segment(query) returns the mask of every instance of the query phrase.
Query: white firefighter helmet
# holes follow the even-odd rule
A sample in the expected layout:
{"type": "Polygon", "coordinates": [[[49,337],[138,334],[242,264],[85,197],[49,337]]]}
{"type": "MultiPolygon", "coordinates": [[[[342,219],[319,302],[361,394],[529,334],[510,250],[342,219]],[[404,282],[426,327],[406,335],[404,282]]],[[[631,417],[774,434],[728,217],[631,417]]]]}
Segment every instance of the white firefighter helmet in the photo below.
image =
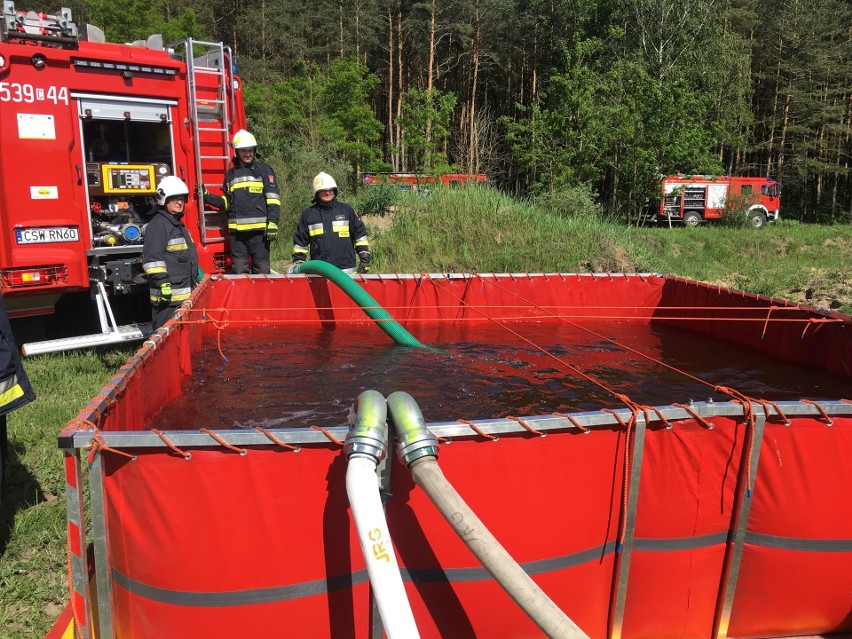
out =
{"type": "Polygon", "coordinates": [[[157,187],[156,194],[157,202],[162,206],[170,197],[183,196],[189,196],[189,189],[183,180],[175,176],[167,176],[161,179],[157,187]]]}
{"type": "Polygon", "coordinates": [[[338,187],[333,177],[325,172],[320,172],[313,180],[313,195],[316,196],[316,193],[321,190],[332,189],[336,195],[338,187]]]}
{"type": "Polygon", "coordinates": [[[257,144],[256,138],[246,130],[242,129],[235,133],[232,140],[232,145],[235,150],[241,149],[256,148],[257,144]]]}

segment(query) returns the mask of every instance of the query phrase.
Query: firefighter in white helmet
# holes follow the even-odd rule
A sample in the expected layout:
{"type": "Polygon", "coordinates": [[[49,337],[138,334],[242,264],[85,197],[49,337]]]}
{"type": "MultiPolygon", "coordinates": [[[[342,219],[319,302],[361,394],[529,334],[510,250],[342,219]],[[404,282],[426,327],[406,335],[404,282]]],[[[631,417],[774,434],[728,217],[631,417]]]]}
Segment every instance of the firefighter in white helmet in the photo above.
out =
{"type": "Polygon", "coordinates": [[[187,185],[177,176],[166,176],[159,182],[156,192],[159,208],[145,228],[142,263],[148,277],[152,310],[153,330],[157,330],[173,317],[176,311],[205,274],[199,267],[197,250],[187,229],[182,222],[189,193],[187,185]]]}
{"type": "Polygon", "coordinates": [[[270,166],[256,161],[257,142],[254,136],[246,130],[240,130],[233,136],[232,143],[234,154],[232,165],[226,173],[223,186],[223,195],[219,196],[204,190],[204,202],[228,212],[232,266],[232,272],[238,273],[270,273],[270,242],[277,237],[280,214],[280,196],[279,185],[275,172],[270,166]]]}
{"type": "Polygon", "coordinates": [[[346,272],[351,273],[356,271],[356,253],[358,258],[357,273],[368,273],[370,269],[371,254],[365,226],[351,206],[336,199],[338,188],[334,178],[325,172],[320,172],[313,180],[313,204],[302,212],[294,237],[293,260],[296,265],[310,258],[328,262],[346,272]]]}

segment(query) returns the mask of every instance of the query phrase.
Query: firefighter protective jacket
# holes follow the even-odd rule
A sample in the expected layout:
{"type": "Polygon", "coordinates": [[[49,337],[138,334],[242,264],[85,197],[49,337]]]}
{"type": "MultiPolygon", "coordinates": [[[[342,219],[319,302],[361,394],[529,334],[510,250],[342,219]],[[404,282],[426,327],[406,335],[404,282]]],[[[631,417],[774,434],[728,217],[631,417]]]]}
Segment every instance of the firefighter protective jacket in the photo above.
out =
{"type": "Polygon", "coordinates": [[[228,211],[229,219],[229,230],[239,232],[259,230],[265,232],[268,222],[278,224],[280,216],[280,194],[278,181],[273,169],[265,164],[254,162],[248,165],[243,165],[235,158],[225,176],[222,196],[205,192],[204,201],[213,206],[228,211]]]}
{"type": "Polygon", "coordinates": [[[195,285],[198,268],[198,253],[188,231],[181,220],[160,207],[145,229],[142,263],[148,278],[152,304],[160,304],[160,285],[169,281],[172,291],[171,302],[180,302],[188,298],[195,285]]]}
{"type": "Polygon", "coordinates": [[[0,415],[4,415],[37,399],[23,367],[5,307],[0,300],[0,415]]]}
{"type": "Polygon", "coordinates": [[[294,237],[293,259],[297,262],[306,260],[310,252],[310,258],[328,262],[342,270],[353,269],[356,265],[356,252],[369,251],[366,228],[351,206],[336,199],[327,204],[317,202],[302,212],[294,237]]]}

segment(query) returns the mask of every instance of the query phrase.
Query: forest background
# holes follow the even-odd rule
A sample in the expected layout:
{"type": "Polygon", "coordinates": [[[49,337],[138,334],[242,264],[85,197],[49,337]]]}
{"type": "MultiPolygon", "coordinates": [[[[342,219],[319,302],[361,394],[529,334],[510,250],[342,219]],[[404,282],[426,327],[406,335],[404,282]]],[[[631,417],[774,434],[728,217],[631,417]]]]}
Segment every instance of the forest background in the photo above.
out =
{"type": "Polygon", "coordinates": [[[303,185],[320,169],[355,187],[363,171],[483,172],[505,191],[517,195],[594,199],[617,218],[634,225],[659,192],[660,174],[689,173],[769,176],[782,184],[782,217],[801,221],[852,223],[852,3],[844,0],[318,0],[308,3],[291,0],[71,0],[74,19],[103,28],[109,41],[128,42],[160,32],[168,43],[186,36],[229,44],[244,82],[250,127],[260,140],[261,152],[286,183],[303,185]]]}

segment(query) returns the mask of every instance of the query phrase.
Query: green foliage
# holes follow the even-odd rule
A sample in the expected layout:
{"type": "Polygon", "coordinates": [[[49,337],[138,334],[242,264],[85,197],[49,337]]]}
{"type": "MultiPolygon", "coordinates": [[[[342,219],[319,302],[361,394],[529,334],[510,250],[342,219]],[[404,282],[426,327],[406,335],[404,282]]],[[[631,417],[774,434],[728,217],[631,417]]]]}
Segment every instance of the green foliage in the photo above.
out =
{"type": "Polygon", "coordinates": [[[120,43],[147,39],[151,34],[162,33],[164,43],[174,42],[189,37],[200,38],[203,33],[203,27],[199,24],[195,11],[190,8],[182,8],[179,13],[171,15],[165,10],[168,5],[167,0],[124,0],[120,2],[109,0],[87,0],[87,20],[104,31],[107,41],[120,43]]]}
{"type": "Polygon", "coordinates": [[[428,91],[419,89],[410,89],[403,97],[403,113],[399,119],[409,157],[409,167],[423,167],[424,172],[434,174],[451,171],[445,150],[449,136],[450,119],[456,103],[456,96],[452,93],[447,93],[437,90],[428,91]]]}
{"type": "Polygon", "coordinates": [[[531,192],[535,194],[600,180],[602,176],[611,175],[621,204],[612,208],[639,211],[659,187],[659,174],[686,170],[690,172],[719,173],[722,167],[710,151],[713,140],[711,132],[704,124],[710,117],[707,106],[700,92],[687,78],[671,72],[662,77],[654,77],[645,63],[628,60],[612,62],[606,55],[599,40],[577,42],[573,49],[565,53],[564,72],[553,72],[548,81],[548,88],[540,93],[536,101],[514,121],[504,119],[508,129],[507,139],[521,170],[527,174],[531,192]]]}
{"type": "Polygon", "coordinates": [[[384,216],[398,200],[400,195],[400,191],[397,186],[386,183],[379,183],[381,184],[370,185],[359,190],[356,199],[352,204],[356,211],[361,215],[373,215],[384,216]]]}
{"type": "Polygon", "coordinates": [[[493,188],[434,189],[427,198],[405,193],[396,207],[391,230],[380,235],[374,243],[374,255],[378,270],[404,272],[442,271],[449,272],[538,272],[599,270],[604,271],[632,270],[629,256],[618,244],[630,245],[629,228],[609,225],[595,214],[581,214],[564,217],[541,208],[529,201],[514,200],[493,188]]]}
{"type": "Polygon", "coordinates": [[[561,190],[543,192],[536,196],[533,201],[542,210],[559,217],[570,218],[585,216],[592,218],[603,219],[603,211],[601,206],[596,200],[596,195],[587,184],[573,187],[567,187],[561,190]]]}
{"type": "Polygon", "coordinates": [[[753,195],[749,196],[741,194],[732,194],[727,197],[722,218],[717,222],[722,226],[730,228],[749,228],[753,226],[751,219],[752,214],[750,210],[751,205],[754,204],[757,198],[753,195]]]}
{"type": "MultiPolygon", "coordinates": [[[[331,158],[338,158],[350,166],[346,174],[357,173],[366,165],[372,166],[381,161],[381,153],[378,147],[382,126],[373,115],[368,103],[370,93],[378,80],[355,61],[338,59],[325,69],[315,65],[302,65],[300,71],[290,79],[269,85],[247,84],[244,97],[251,130],[261,130],[276,152],[285,156],[285,162],[294,154],[308,153],[320,159],[317,164],[328,165],[331,158]]],[[[341,180],[345,176],[338,171],[335,178],[341,180]]],[[[319,166],[317,170],[324,170],[333,174],[332,170],[319,166]]]]}
{"type": "Polygon", "coordinates": [[[368,163],[380,160],[381,153],[376,144],[381,136],[383,126],[374,116],[369,104],[370,94],[380,81],[377,76],[368,74],[366,68],[354,61],[339,59],[332,62],[327,71],[327,81],[324,88],[323,102],[328,117],[327,134],[342,156],[348,158],[356,170],[368,163]]]}

